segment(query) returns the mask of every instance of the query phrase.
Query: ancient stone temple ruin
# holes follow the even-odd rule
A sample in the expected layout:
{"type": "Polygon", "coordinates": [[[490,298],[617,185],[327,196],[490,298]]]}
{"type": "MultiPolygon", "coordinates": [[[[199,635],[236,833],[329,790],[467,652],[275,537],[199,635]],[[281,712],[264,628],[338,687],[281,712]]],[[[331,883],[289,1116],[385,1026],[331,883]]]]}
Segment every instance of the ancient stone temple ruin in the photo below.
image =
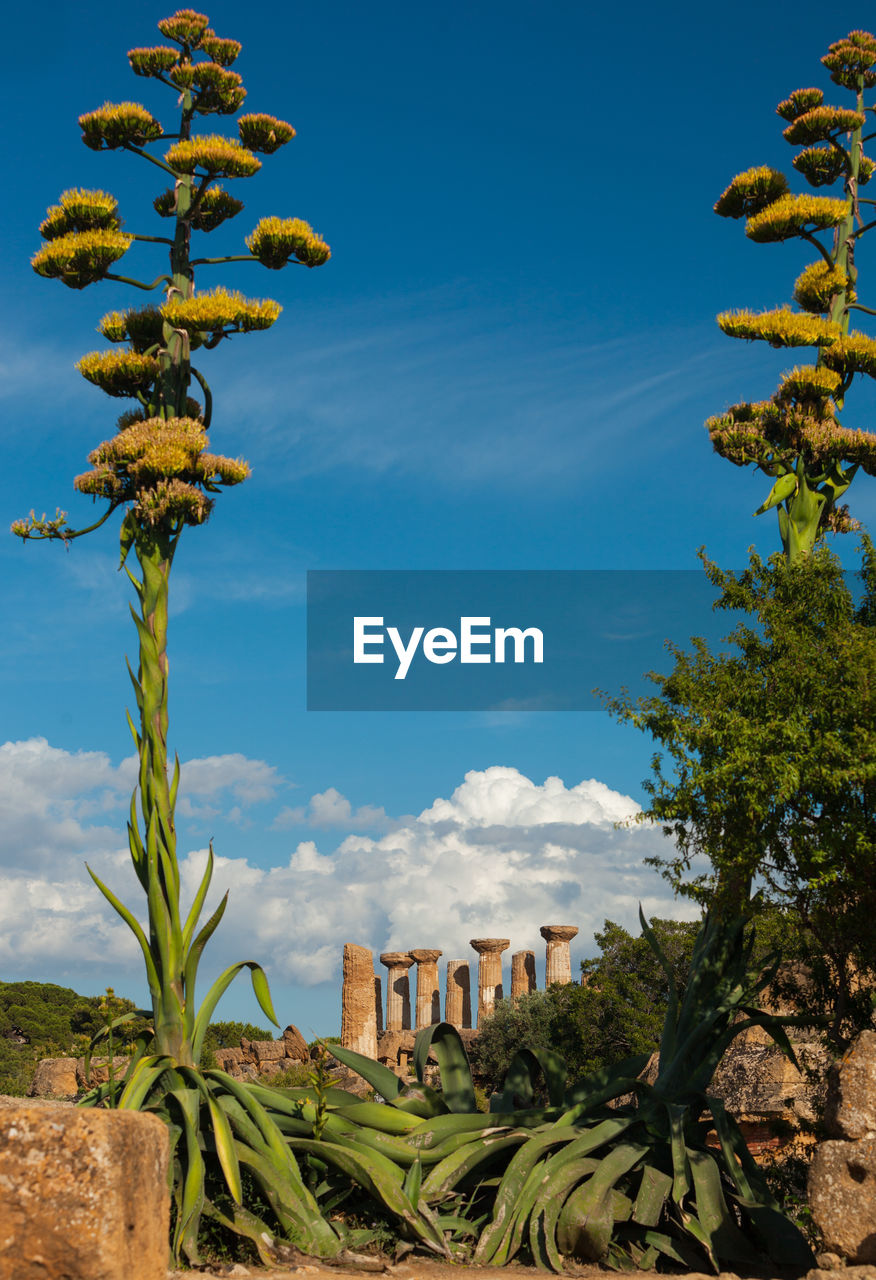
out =
{"type": "MultiPolygon", "coordinates": [[[[502,954],[511,946],[508,938],[475,938],[469,943],[478,956],[476,1007],[473,1003],[470,961],[461,957],[446,961],[442,1020],[439,962],[443,951],[434,949],[383,952],[378,959],[386,969],[386,1003],[384,1016],[381,979],[375,972],[371,950],[351,943],[344,946],[341,1039],[344,1046],[394,1067],[406,1067],[412,1053],[416,1031],[444,1020],[457,1028],[466,1043],[478,1034],[471,1015],[475,1007],[478,1027],[505,993],[502,954]],[[414,969],[415,994],[412,1001],[410,970],[414,969]]],[[[579,930],[571,925],[544,925],[540,931],[546,942],[546,984],[569,983],[572,979],[570,943],[579,930]]],[[[536,990],[535,952],[519,951],[511,956],[510,995],[514,997],[536,990]]]]}

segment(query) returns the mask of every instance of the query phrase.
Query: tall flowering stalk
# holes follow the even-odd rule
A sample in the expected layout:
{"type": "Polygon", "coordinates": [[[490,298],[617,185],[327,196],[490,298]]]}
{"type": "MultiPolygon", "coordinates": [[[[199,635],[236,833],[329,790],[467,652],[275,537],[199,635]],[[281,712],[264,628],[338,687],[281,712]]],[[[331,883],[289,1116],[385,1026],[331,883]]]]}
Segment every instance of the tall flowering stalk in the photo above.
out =
{"type": "Polygon", "coordinates": [[[746,219],[746,236],[760,244],[800,239],[814,247],[820,256],[798,276],[793,294],[800,311],[785,307],[759,313],[743,310],[721,313],[717,323],[728,336],[765,341],[775,348],[815,347],[815,363],[796,366],[784,374],[776,392],[766,401],[737,404],[706,422],[715,451],[738,466],[753,465],[775,480],[770,493],[755,515],[776,508],[785,557],[794,562],[808,554],[824,531],[843,531],[860,527],[838,503],[859,469],[876,475],[876,434],[842,425],[839,415],[856,374],[876,377],[876,340],[849,327],[852,311],[875,315],[876,311],[858,301],[857,241],[876,226],[876,219],[866,220],[866,208],[876,201],[861,194],[876,170],[863,145],[876,135],[864,132],[876,106],[865,104],[865,93],[876,85],[876,37],[859,30],[834,43],[822,60],[834,83],[853,94],[852,107],[826,106],[820,88],[797,89],[776,108],[787,125],[782,135],[793,146],[801,148],[791,164],[813,188],[839,187],[842,196],[791,195],[785,174],[764,165],[738,174],[714,207],[719,216],[746,219]]]}
{"type": "Polygon", "coordinates": [[[341,1248],[338,1234],[323,1218],[265,1101],[223,1073],[199,1068],[203,1038],[217,1003],[240,969],[249,967],[256,996],[266,1015],[276,1022],[265,974],[253,960],[232,965],[216,979],[198,1009],[194,993],[200,956],[224,914],[227,895],[203,926],[199,923],[213,873],[213,850],[189,911],[181,910],[174,813],[180,762],[168,776],[168,581],[182,531],[207,521],[217,492],[248,477],[247,463],[208,452],[213,399],[206,378],[192,362],[192,352],[214,348],[233,334],[267,329],[280,315],[279,304],[218,288],[199,294],[195,288],[195,267],[248,260],[276,270],[290,262],[314,268],[329,259],[329,247],[301,219],[265,218],[245,238],[247,252],[215,257],[193,257],[193,233],[210,233],[244,208],[219,182],[253,176],[262,165],[256,153],[271,154],[294,137],[292,126],[265,114],[246,114],[238,120],[239,139],[193,133],[196,117],[236,115],[246,95],[240,75],[230,69],[242,46],[214,34],[205,15],[183,9],[157,24],[168,45],[129,51],[133,72],[170,88],[181,107],[176,134],[166,135],[160,122],[139,103],[106,104],[79,117],[84,144],[95,150],[123,150],[164,173],[170,186],[153,200],[156,213],[172,224],[169,236],[140,235],[124,230],[116,199],[104,191],[68,190],[39,227],[44,243],[31,262],[36,272],[79,290],[100,280],[120,281],[142,291],[164,290],[161,304],[112,312],[102,319],[99,330],[114,347],[85,355],[77,367],[84,377],[110,396],[136,402],[118,420],[116,433],[90,453],[91,470],[75,478],[76,489],[107,505],[97,521],[84,530],[68,526],[66,514],[16,521],[12,531],[24,538],[72,540],[98,527],[121,507],[121,561],[135,590],[139,662],[132,679],[139,718],[128,719],[139,755],[139,775],[128,826],[131,861],[147,899],[147,927],[90,871],[96,885],[133,931],[143,952],[152,1004],[153,1028],[141,1039],[123,1080],[98,1087],[86,1101],[154,1111],[168,1121],[174,1146],[174,1257],[199,1262],[198,1229],[203,1212],[251,1238],[267,1261],[277,1257],[277,1238],[289,1239],[311,1254],[334,1255],[341,1248]],[[148,283],[112,270],[137,240],[165,246],[170,270],[148,283]],[[255,1182],[269,1207],[269,1225],[244,1205],[246,1186],[255,1182]],[[163,156],[154,151],[169,140],[163,156]]]}

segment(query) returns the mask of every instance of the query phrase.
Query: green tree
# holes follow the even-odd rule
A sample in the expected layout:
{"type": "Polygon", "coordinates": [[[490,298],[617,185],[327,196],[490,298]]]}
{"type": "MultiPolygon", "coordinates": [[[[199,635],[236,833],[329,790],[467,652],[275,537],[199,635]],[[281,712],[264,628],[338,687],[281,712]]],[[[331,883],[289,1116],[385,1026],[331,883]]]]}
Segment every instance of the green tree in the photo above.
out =
{"type": "Polygon", "coordinates": [[[796,89],[776,109],[786,124],[783,137],[798,150],[791,163],[812,188],[839,187],[841,196],[791,195],[785,174],[764,165],[741,172],[717,201],[715,211],[722,216],[746,219],[746,235],[758,244],[798,239],[815,248],[820,256],[797,277],[793,296],[801,311],[784,307],[759,313],[739,309],[718,316],[719,327],[731,337],[765,341],[775,348],[815,347],[816,362],[787,371],[770,400],[738,404],[707,421],[715,451],[738,466],[753,465],[775,480],[772,490],[755,515],[776,508],[784,552],[791,561],[809,553],[821,533],[859,527],[836,502],[847,490],[858,468],[876,475],[876,434],[844,426],[838,415],[856,375],[876,376],[876,340],[850,328],[850,312],[876,313],[858,300],[857,242],[876,225],[865,211],[876,202],[860,193],[873,176],[876,165],[863,151],[867,114],[875,109],[865,101],[876,84],[876,36],[857,30],[832,45],[822,60],[834,84],[852,94],[852,103],[841,107],[825,106],[821,88],[796,89]]]}
{"type": "Polygon", "coordinates": [[[766,564],[753,554],[749,569],[736,576],[705,561],[707,574],[720,593],[715,607],[746,614],[726,639],[728,649],[713,653],[702,639],[694,639],[691,652],[670,646],[675,668],[667,675],[650,674],[658,692],[649,697],[606,699],[615,717],[650,734],[658,747],[645,788],[651,801],[638,820],[659,822],[676,847],[672,856],[649,859],[679,892],[728,917],[746,908],[754,888],[756,908],[774,911],[770,925],[794,959],[805,961],[809,978],[796,994],[805,1009],[828,1014],[830,1038],[839,1046],[871,1016],[870,992],[876,980],[876,823],[876,555],[866,541],[861,574],[863,593],[857,601],[836,558],[823,546],[797,564],[775,555],[766,564]]]}
{"type": "Polygon", "coordinates": [[[266,1016],[276,1023],[264,972],[254,960],[235,964],[219,975],[198,1007],[194,990],[201,954],[225,912],[227,895],[204,925],[199,922],[214,871],[212,849],[200,887],[187,911],[181,905],[174,816],[180,764],[168,773],[168,591],[171,568],[183,531],[207,521],[217,492],[248,477],[246,462],[209,453],[207,432],[214,418],[211,388],[191,354],[209,351],[233,335],[269,328],[279,316],[280,305],[219,288],[195,293],[195,268],[244,261],[278,269],[290,262],[314,268],[329,259],[329,246],[301,219],[263,218],[245,240],[246,252],[199,257],[193,242],[241,213],[244,204],[219,184],[253,176],[263,164],[256,153],[271,155],[295,136],[290,124],[265,114],[245,114],[237,121],[239,139],[194,130],[199,118],[233,116],[240,110],[246,94],[240,74],[230,69],[242,46],[212,31],[207,16],[186,8],[157,24],[168,45],[130,50],[132,72],[167,87],[178,110],[171,133],[140,103],[108,103],[78,118],[84,144],[96,151],[120,151],[162,174],[169,186],[153,199],[154,212],[171,224],[168,236],[123,231],[117,200],[103,191],[68,190],[39,228],[45,242],[31,262],[36,272],[78,290],[100,280],[121,281],[142,291],[164,290],[160,305],[111,312],[100,321],[100,333],[117,348],[87,354],[77,365],[81,374],[108,395],[136,402],[118,421],[116,433],[91,452],[91,469],[74,481],[78,491],[106,503],[102,516],[85,530],[70,527],[65,514],[17,521],[12,530],[23,538],[71,540],[100,526],[116,509],[126,509],[121,524],[121,562],[135,591],[139,663],[131,674],[138,715],[129,722],[139,756],[139,785],[133,796],[128,831],[133,868],[147,900],[147,927],[91,872],[92,880],[134,933],[143,952],[152,1004],[152,1036],[143,1040],[117,1095],[113,1081],[90,1100],[153,1110],[167,1121],[176,1142],[174,1255],[198,1262],[197,1228],[205,1210],[251,1237],[268,1258],[272,1231],[242,1207],[241,1159],[247,1162],[271,1207],[275,1229],[313,1253],[337,1253],[339,1237],[319,1213],[275,1124],[252,1093],[221,1073],[199,1070],[204,1037],[218,1001],[238,972],[249,967],[255,993],[266,1016]],[[149,282],[111,270],[136,242],[165,247],[170,269],[149,282]],[[220,1208],[207,1178],[219,1169],[229,1211],[220,1208]],[[170,145],[156,155],[163,136],[170,145]]]}
{"type": "MultiPolygon", "coordinates": [[[[572,1084],[594,1071],[638,1054],[654,1052],[658,1046],[668,1005],[669,989],[667,976],[646,938],[629,934],[622,926],[606,919],[603,931],[595,935],[601,954],[582,962],[582,984],[570,983],[499,1002],[484,1023],[473,1050],[473,1059],[488,1091],[499,1089],[512,1059],[521,1047],[552,1050],[564,1058],[572,1084]]],[[[698,923],[654,919],[650,925],[672,967],[678,991],[683,996],[698,923]]]]}

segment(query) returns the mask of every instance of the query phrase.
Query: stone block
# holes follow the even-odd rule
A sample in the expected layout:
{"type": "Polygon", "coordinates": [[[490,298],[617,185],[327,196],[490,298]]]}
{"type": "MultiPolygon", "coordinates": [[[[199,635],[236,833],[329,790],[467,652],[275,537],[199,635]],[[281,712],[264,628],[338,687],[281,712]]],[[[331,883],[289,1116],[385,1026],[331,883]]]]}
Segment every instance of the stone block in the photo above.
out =
{"type": "Polygon", "coordinates": [[[876,1135],[876,1031],[864,1031],[858,1037],[838,1064],[831,1070],[825,1114],[825,1123],[829,1133],[834,1137],[852,1140],[876,1135]]]}
{"type": "Polygon", "coordinates": [[[820,1144],[816,1150],[809,1173],[808,1197],[814,1220],[823,1236],[825,1250],[837,1254],[853,1263],[876,1264],[876,1138],[854,1141],[830,1141],[820,1144]]]}
{"type": "Polygon", "coordinates": [[[250,1041],[250,1052],[255,1061],[260,1064],[266,1061],[273,1061],[285,1057],[285,1045],[283,1040],[275,1041],[250,1041]]]}
{"type": "Polygon", "coordinates": [[[37,1065],[32,1083],[28,1091],[29,1096],[34,1097],[75,1098],[80,1090],[77,1078],[77,1063],[75,1058],[63,1057],[41,1059],[37,1065]]]}
{"type": "Polygon", "coordinates": [[[165,1280],[168,1255],[169,1203],[167,1180],[169,1145],[166,1127],[155,1116],[127,1111],[74,1108],[64,1104],[33,1104],[22,1099],[19,1106],[4,1107],[0,1115],[0,1280],[155,1280],[165,1280]]]}

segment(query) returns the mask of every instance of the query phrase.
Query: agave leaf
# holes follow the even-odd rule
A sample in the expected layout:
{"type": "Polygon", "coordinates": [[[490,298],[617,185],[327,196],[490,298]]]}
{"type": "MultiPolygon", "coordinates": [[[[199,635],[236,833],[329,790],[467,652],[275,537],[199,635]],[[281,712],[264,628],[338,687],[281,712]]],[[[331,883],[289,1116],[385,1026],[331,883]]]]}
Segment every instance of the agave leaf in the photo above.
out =
{"type": "Polygon", "coordinates": [[[673,1183],[672,1177],[651,1165],[646,1164],[643,1169],[641,1179],[632,1214],[634,1221],[647,1227],[654,1227],[658,1225],[665,1201],[671,1190],[673,1183]]]}
{"type": "MultiPolygon", "coordinates": [[[[554,1147],[574,1140],[575,1132],[557,1133],[555,1127],[552,1131],[534,1136],[516,1152],[506,1169],[494,1199],[491,1219],[481,1234],[473,1260],[479,1264],[490,1264],[501,1249],[528,1178],[536,1165],[554,1147]]],[[[506,1261],[508,1257],[503,1255],[502,1262],[506,1261]]]]}
{"type": "Polygon", "coordinates": [[[204,872],[190,909],[183,929],[182,942],[183,953],[187,952],[211,883],[214,866],[214,859],[212,839],[208,847],[208,856],[204,872]]]}
{"type": "Polygon", "coordinates": [[[309,1190],[303,1198],[290,1183],[286,1169],[243,1142],[235,1141],[235,1149],[240,1163],[248,1166],[287,1234],[303,1251],[322,1258],[335,1257],[340,1249],[339,1238],[329,1223],[324,1220],[309,1190]]]}
{"type": "Polygon", "coordinates": [[[230,1216],[222,1212],[209,1198],[205,1196],[203,1213],[233,1232],[250,1240],[257,1250],[261,1262],[267,1267],[275,1267],[277,1262],[276,1254],[270,1246],[273,1242],[273,1236],[267,1224],[250,1211],[235,1204],[231,1205],[230,1216]]]}
{"type": "Polygon", "coordinates": [[[712,1155],[705,1152],[688,1149],[688,1157],[692,1172],[698,1220],[709,1239],[710,1253],[719,1264],[734,1262],[756,1267],[760,1261],[757,1253],[733,1220],[725,1199],[719,1167],[712,1155]]]}
{"type": "Polygon", "coordinates": [[[571,1123],[580,1116],[614,1098],[632,1091],[638,1076],[650,1060],[651,1054],[640,1054],[592,1073],[567,1090],[563,1104],[568,1110],[561,1123],[571,1123]]]}
{"type": "Polygon", "coordinates": [[[175,1101],[185,1140],[185,1154],[181,1188],[178,1194],[177,1209],[172,1248],[174,1258],[178,1260],[183,1253],[191,1264],[198,1265],[200,1261],[197,1245],[198,1226],[204,1201],[205,1185],[205,1166],[198,1140],[198,1124],[199,1096],[197,1091],[182,1087],[168,1091],[167,1098],[175,1101]]]}
{"type": "Polygon", "coordinates": [[[458,1030],[448,1022],[440,1022],[431,1026],[421,1029],[416,1036],[413,1060],[417,1080],[423,1085],[426,1062],[430,1049],[434,1052],[439,1067],[443,1099],[451,1112],[473,1113],[477,1110],[469,1060],[458,1030]]]}
{"type": "Polygon", "coordinates": [[[333,1113],[341,1118],[391,1134],[407,1134],[416,1129],[421,1123],[420,1117],[411,1115],[392,1106],[381,1103],[363,1101],[353,1105],[337,1107],[333,1113]]]}
{"type": "Polygon", "coordinates": [[[450,1107],[440,1092],[424,1082],[403,1085],[396,1097],[390,1100],[390,1105],[423,1119],[428,1119],[450,1113],[450,1107]]]}
{"type": "Polygon", "coordinates": [[[402,1086],[402,1082],[397,1075],[388,1068],[370,1058],[335,1044],[331,1046],[331,1054],[344,1065],[358,1073],[368,1084],[389,1101],[396,1097],[402,1086]]]}
{"type": "Polygon", "coordinates": [[[418,1205],[422,1180],[422,1164],[419,1155],[412,1163],[404,1180],[403,1191],[416,1209],[418,1205]]]}
{"type": "Polygon", "coordinates": [[[430,1203],[444,1199],[451,1191],[475,1169],[486,1163],[491,1163],[499,1153],[527,1141],[529,1135],[524,1131],[478,1138],[446,1157],[432,1168],[422,1185],[422,1196],[430,1203]]]}
{"type": "MultiPolygon", "coordinates": [[[[555,1263],[558,1257],[555,1249],[588,1261],[597,1261],[606,1254],[611,1237],[616,1209],[613,1195],[617,1181],[630,1171],[648,1150],[646,1146],[629,1143],[618,1143],[600,1162],[590,1177],[576,1188],[574,1184],[581,1181],[580,1176],[570,1183],[569,1176],[577,1161],[561,1170],[568,1175],[559,1181],[558,1194],[541,1196],[541,1210],[544,1216],[546,1240],[551,1259],[555,1263]],[[575,1188],[566,1199],[565,1190],[571,1185],[575,1188]]],[[[628,1213],[629,1200],[625,1197],[627,1208],[619,1211],[628,1213]]]]}
{"type": "Polygon", "coordinates": [[[445,1256],[448,1252],[442,1236],[414,1207],[403,1189],[401,1176],[387,1171],[388,1161],[383,1161],[367,1150],[304,1139],[291,1139],[291,1144],[295,1149],[309,1152],[334,1165],[356,1182],[388,1210],[404,1222],[411,1231],[426,1247],[445,1256]]]}
{"type": "Polygon", "coordinates": [[[142,928],[131,912],[99,878],[86,863],[86,870],[103,895],[134,933],[144,955],[150,992],[156,997],[161,993],[161,984],[148,941],[142,928]]]}
{"type": "Polygon", "coordinates": [[[250,969],[253,991],[264,1013],[274,1024],[280,1027],[272,1004],[267,979],[261,966],[255,961],[243,961],[230,966],[214,981],[202,1003],[195,1021],[192,1039],[194,1058],[199,1061],[205,1034],[217,1004],[238,973],[245,968],[250,969]]]}
{"type": "MultiPolygon", "coordinates": [[[[189,947],[185,959],[183,979],[183,988],[189,999],[193,1001],[200,958],[207,943],[223,917],[228,901],[228,891],[189,947]]],[[[184,930],[182,941],[183,953],[186,945],[186,934],[184,930]]],[[[206,886],[203,880],[201,887],[206,895],[206,886]]],[[[200,1044],[195,1056],[200,1059],[200,1044]]],[[[211,867],[208,862],[208,874],[211,867]]]]}

